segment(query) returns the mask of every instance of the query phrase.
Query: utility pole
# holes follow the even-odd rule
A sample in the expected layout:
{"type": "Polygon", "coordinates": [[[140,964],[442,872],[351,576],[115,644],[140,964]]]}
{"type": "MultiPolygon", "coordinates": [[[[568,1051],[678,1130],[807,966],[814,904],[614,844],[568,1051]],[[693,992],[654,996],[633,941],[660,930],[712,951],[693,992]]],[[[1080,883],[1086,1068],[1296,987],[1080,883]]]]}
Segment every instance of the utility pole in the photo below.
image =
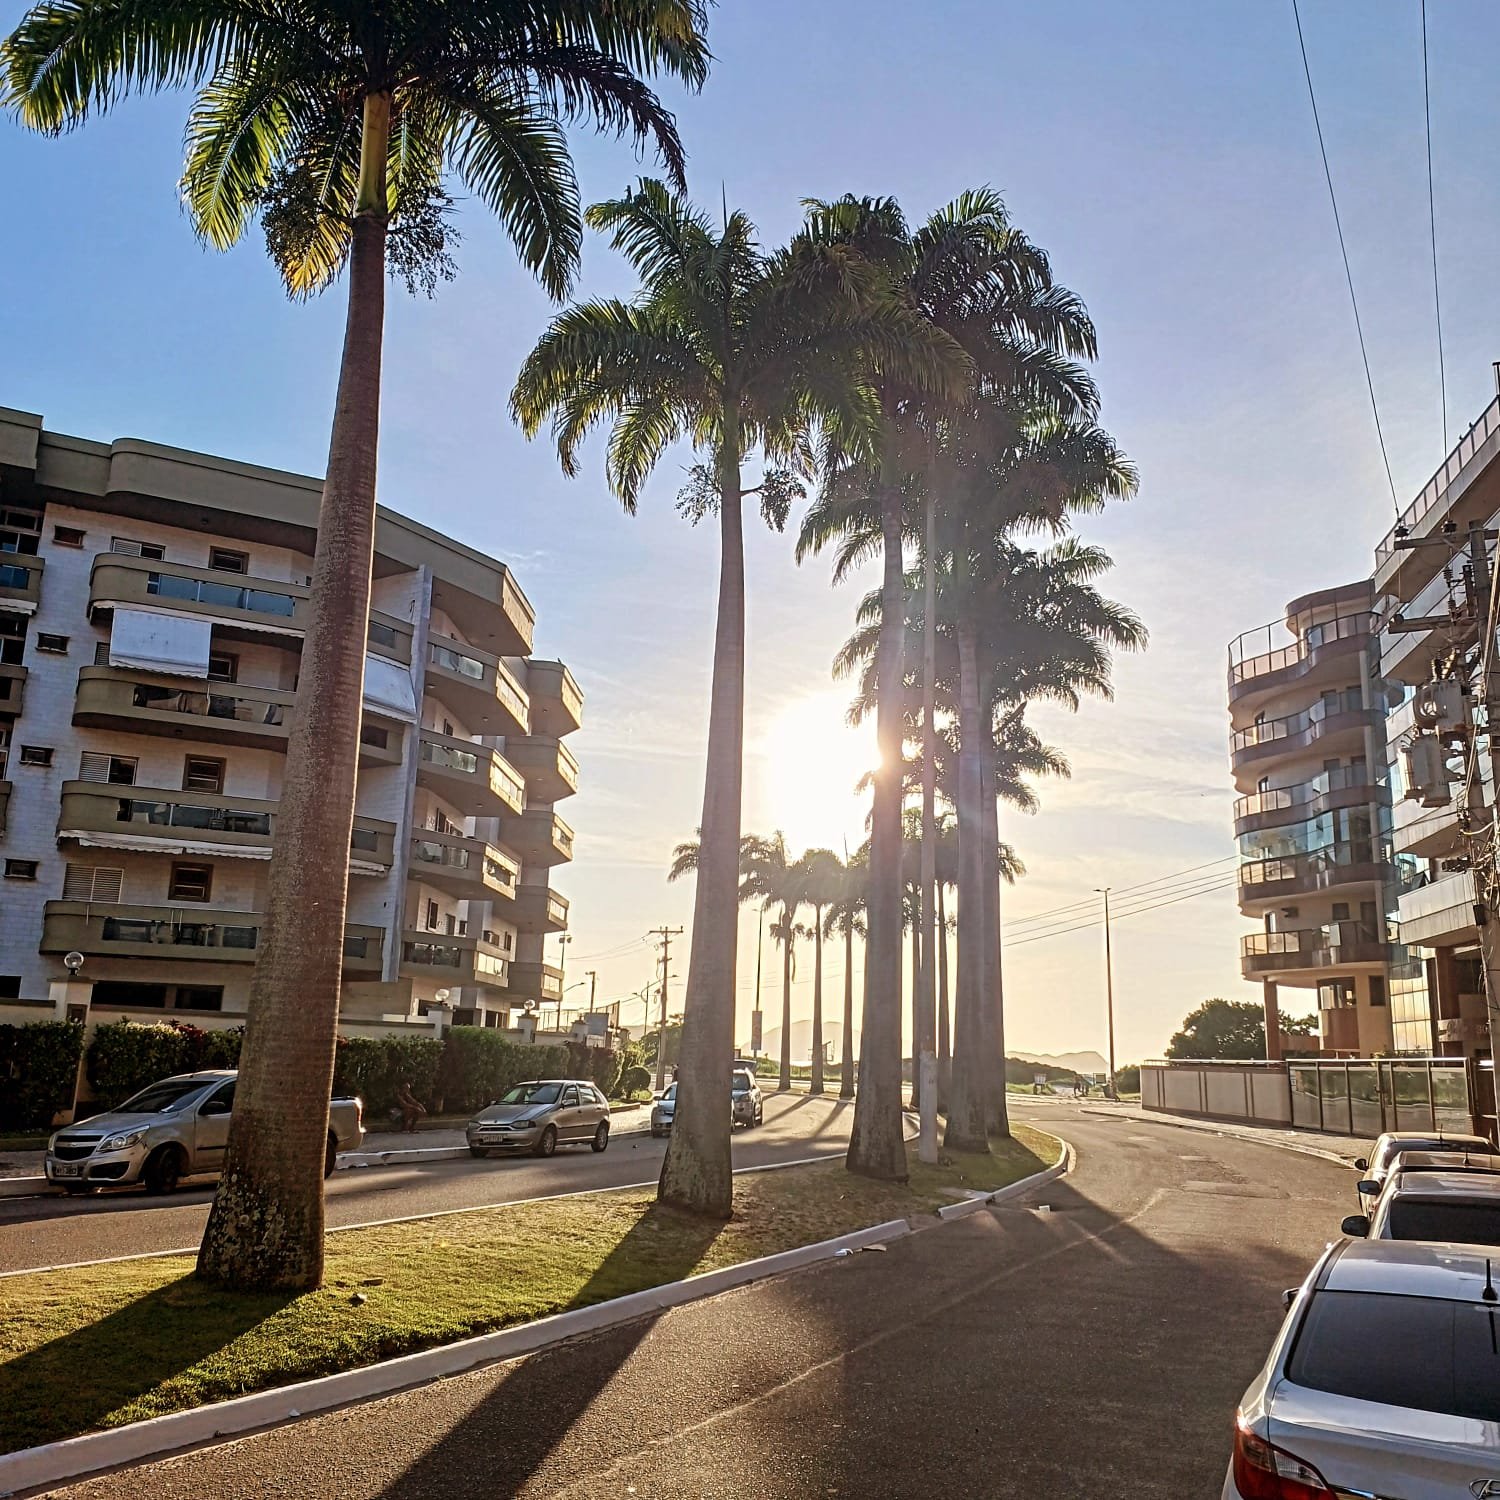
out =
{"type": "Polygon", "coordinates": [[[1108,1074],[1106,1082],[1106,1097],[1113,1099],[1117,1098],[1115,1084],[1116,1073],[1112,981],[1112,958],[1109,896],[1111,888],[1097,888],[1103,899],[1104,921],[1104,947],[1106,979],[1108,1043],[1108,1074]]]}
{"type": "Polygon", "coordinates": [[[754,1009],[752,1023],[752,1057],[758,1060],[761,1047],[763,1019],[761,1009],[762,954],[764,930],[764,906],[759,915],[754,1009]]]}
{"type": "Polygon", "coordinates": [[[683,934],[684,927],[671,928],[665,926],[652,930],[651,935],[660,938],[662,970],[660,984],[660,1023],[657,1054],[655,1087],[658,1094],[665,1088],[665,1065],[670,949],[671,937],[683,934]]]}
{"type": "Polygon", "coordinates": [[[565,966],[567,945],[571,943],[572,935],[566,932],[559,937],[559,991],[558,995],[556,1025],[560,1030],[561,1022],[562,996],[565,986],[565,966]]]}

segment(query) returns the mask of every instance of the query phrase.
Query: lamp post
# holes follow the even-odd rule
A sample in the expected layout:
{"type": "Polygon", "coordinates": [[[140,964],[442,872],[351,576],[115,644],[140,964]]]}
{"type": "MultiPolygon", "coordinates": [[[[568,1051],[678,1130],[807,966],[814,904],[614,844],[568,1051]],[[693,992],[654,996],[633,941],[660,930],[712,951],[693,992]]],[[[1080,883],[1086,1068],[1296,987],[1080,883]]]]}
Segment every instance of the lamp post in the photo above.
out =
{"type": "Polygon", "coordinates": [[[1112,984],[1112,966],[1110,912],[1109,898],[1111,888],[1095,888],[1103,897],[1104,935],[1104,948],[1106,980],[1108,1053],[1108,1073],[1106,1081],[1106,1097],[1112,1100],[1117,1098],[1115,1082],[1116,1073],[1112,984]]]}

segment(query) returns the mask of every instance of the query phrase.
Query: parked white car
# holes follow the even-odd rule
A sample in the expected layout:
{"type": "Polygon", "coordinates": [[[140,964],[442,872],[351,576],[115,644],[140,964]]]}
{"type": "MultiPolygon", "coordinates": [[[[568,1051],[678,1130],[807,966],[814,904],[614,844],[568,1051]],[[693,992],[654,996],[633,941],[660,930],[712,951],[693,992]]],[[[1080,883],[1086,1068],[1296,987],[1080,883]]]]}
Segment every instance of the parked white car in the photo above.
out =
{"type": "MultiPolygon", "coordinates": [[[[1351,1215],[1342,1220],[1342,1232],[1350,1237],[1377,1240],[1422,1240],[1500,1246],[1500,1157],[1486,1157],[1492,1167],[1424,1170],[1404,1166],[1389,1177],[1372,1213],[1351,1215]]],[[[1402,1161],[1420,1160],[1426,1166],[1428,1156],[1415,1152],[1402,1161]]]]}
{"type": "Polygon", "coordinates": [[[1489,1500],[1500,1495],[1500,1299],[1492,1260],[1481,1247],[1408,1241],[1342,1240],[1329,1247],[1301,1288],[1290,1294],[1290,1309],[1264,1366],[1243,1395],[1235,1421],[1233,1454],[1222,1492],[1223,1500],[1344,1500],[1348,1497],[1399,1497],[1403,1500],[1489,1500]]]}

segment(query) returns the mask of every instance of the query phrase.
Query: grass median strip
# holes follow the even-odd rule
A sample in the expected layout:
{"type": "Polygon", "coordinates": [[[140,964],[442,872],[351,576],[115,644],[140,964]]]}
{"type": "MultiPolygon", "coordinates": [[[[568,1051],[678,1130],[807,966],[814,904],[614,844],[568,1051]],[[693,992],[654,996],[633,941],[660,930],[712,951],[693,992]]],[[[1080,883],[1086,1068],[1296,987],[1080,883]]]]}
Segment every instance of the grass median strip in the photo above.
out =
{"type": "Polygon", "coordinates": [[[618,1190],[345,1232],[328,1237],[325,1288],[304,1296],[232,1295],[199,1285],[186,1258],[155,1258],[19,1276],[0,1281],[0,1453],[344,1370],[591,1304],[699,1273],[815,1242],[888,1219],[926,1213],[953,1199],[955,1189],[994,1189],[1055,1163],[1061,1149],[1053,1137],[1018,1126],[1013,1140],[996,1144],[994,1156],[953,1156],[934,1169],[911,1162],[911,1181],[903,1188],[853,1176],[834,1163],[737,1176],[734,1219],[720,1225],[657,1206],[652,1189],[618,1190]]]}

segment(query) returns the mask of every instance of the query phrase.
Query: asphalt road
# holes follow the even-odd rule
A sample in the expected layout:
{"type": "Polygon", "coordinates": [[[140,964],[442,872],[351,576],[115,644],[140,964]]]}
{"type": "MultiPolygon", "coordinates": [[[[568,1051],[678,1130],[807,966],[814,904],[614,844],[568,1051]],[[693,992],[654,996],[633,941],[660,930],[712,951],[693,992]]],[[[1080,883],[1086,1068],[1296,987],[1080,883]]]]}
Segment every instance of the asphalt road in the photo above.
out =
{"type": "MultiPolygon", "coordinates": [[[[656,1181],[667,1143],[640,1132],[618,1134],[601,1156],[585,1148],[564,1148],[547,1161],[526,1157],[452,1160],[391,1167],[359,1168],[336,1172],[327,1185],[328,1224],[332,1227],[488,1205],[567,1192],[656,1181]]],[[[214,1191],[211,1183],[161,1198],[125,1190],[86,1197],[50,1196],[0,1200],[0,1272],[197,1246],[214,1191]]],[[[845,1151],[853,1105],[824,1097],[767,1094],[763,1126],[735,1132],[735,1166],[746,1167],[845,1151]]]]}
{"type": "Polygon", "coordinates": [[[1349,1170],[1265,1146],[1040,1103],[1016,1111],[1062,1131],[1079,1149],[1077,1172],[1035,1197],[1052,1211],[1010,1205],[921,1232],[889,1246],[731,1293],[513,1363],[58,1492],[69,1500],[267,1500],[489,1500],[512,1497],[801,1500],[805,1497],[1128,1495],[1134,1500],[1208,1500],[1220,1492],[1234,1405],[1281,1322],[1280,1290],[1299,1281],[1347,1208],[1349,1170]]]}

